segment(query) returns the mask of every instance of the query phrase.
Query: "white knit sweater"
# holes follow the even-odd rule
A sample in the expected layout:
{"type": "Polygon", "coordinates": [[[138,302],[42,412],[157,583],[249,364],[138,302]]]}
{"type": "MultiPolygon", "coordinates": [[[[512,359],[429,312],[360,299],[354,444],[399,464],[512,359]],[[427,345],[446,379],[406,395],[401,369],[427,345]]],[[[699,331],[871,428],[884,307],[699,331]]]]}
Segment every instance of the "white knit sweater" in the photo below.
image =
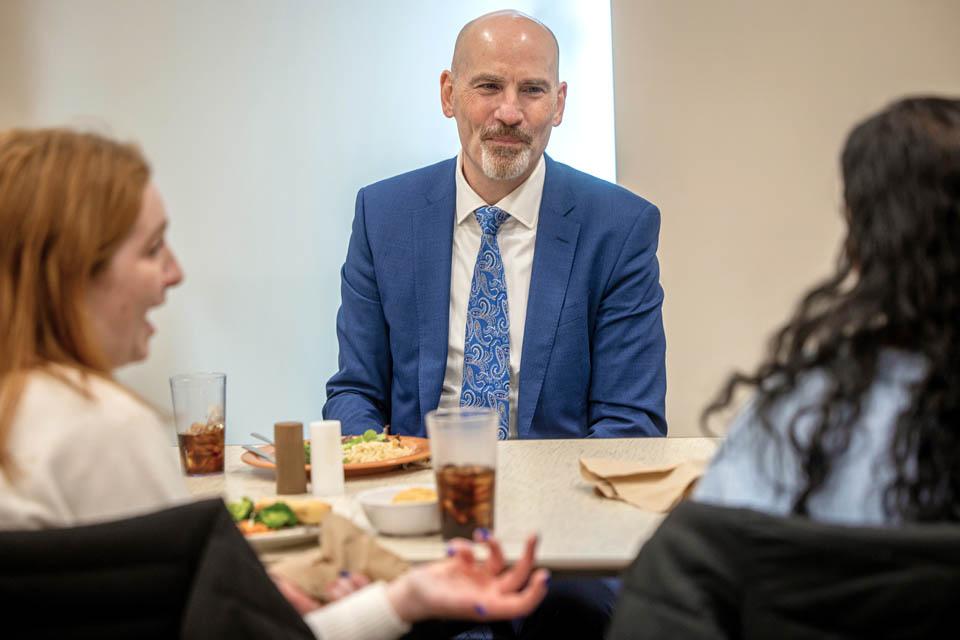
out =
{"type": "Polygon", "coordinates": [[[13,469],[0,474],[0,529],[33,529],[68,526],[127,517],[163,508],[190,499],[171,450],[171,438],[153,411],[119,386],[95,376],[83,376],[75,370],[59,368],[60,373],[89,390],[89,398],[64,382],[44,373],[31,374],[17,410],[7,446],[13,461],[13,469]]]}

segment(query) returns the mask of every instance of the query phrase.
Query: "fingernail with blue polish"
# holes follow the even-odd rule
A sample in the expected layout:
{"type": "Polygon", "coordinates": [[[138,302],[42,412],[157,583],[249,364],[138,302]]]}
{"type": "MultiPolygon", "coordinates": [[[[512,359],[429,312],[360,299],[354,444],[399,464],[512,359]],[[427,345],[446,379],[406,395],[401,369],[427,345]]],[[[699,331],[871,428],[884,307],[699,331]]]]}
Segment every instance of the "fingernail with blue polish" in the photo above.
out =
{"type": "Polygon", "coordinates": [[[451,557],[455,555],[455,551],[453,547],[448,546],[446,550],[446,556],[451,557]]]}
{"type": "Polygon", "coordinates": [[[486,616],[486,610],[483,606],[479,604],[475,604],[474,607],[475,612],[480,616],[486,616]]]}
{"type": "Polygon", "coordinates": [[[482,541],[486,541],[490,538],[490,531],[486,528],[481,527],[477,529],[477,531],[482,541]]]}
{"type": "Polygon", "coordinates": [[[342,578],[346,578],[350,576],[350,572],[346,570],[340,570],[338,575],[342,578]]]}

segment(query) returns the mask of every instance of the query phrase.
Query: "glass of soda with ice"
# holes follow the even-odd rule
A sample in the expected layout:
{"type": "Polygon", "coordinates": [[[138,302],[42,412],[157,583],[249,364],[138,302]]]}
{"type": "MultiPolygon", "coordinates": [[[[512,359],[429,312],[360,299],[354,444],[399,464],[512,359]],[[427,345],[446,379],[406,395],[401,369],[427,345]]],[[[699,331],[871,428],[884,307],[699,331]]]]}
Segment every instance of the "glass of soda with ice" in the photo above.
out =
{"type": "Polygon", "coordinates": [[[185,474],[190,476],[222,473],[224,469],[225,439],[225,394],[226,376],[222,373],[192,373],[172,376],[170,382],[181,465],[185,474]]]}
{"type": "Polygon", "coordinates": [[[458,537],[471,538],[476,528],[492,529],[494,525],[495,487],[498,415],[491,409],[470,407],[431,410],[426,417],[426,424],[437,482],[438,502],[441,513],[441,527],[444,540],[458,537]]]}

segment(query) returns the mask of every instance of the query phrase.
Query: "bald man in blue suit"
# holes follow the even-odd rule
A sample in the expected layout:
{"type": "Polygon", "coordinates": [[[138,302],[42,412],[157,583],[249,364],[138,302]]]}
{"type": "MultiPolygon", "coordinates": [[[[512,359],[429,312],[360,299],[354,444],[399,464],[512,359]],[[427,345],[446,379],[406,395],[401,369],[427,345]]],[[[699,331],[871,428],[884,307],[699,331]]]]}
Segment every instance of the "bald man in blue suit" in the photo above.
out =
{"type": "Polygon", "coordinates": [[[456,119],[463,149],[455,158],[367,186],[359,192],[348,254],[342,270],[341,305],[338,316],[339,370],[328,382],[324,418],[340,420],[346,434],[390,424],[393,434],[425,435],[424,415],[434,408],[461,404],[464,365],[465,311],[482,231],[473,210],[493,205],[510,214],[496,235],[505,273],[509,338],[510,376],[499,391],[510,438],[665,436],[665,341],[661,315],[662,293],[656,256],[660,213],[654,205],[624,189],[552,160],[544,152],[551,129],[562,121],[567,85],[558,80],[558,48],[551,32],[535,21],[509,12],[488,15],[466,26],[459,36],[451,69],[440,76],[443,113],[456,119]]]}
{"type": "MultiPolygon", "coordinates": [[[[656,207],[633,194],[547,158],[521,359],[517,430],[520,438],[624,437],[664,435],[665,350],[656,249],[660,215],[656,207]]],[[[340,370],[329,382],[324,418],[341,420],[345,432],[356,432],[390,423],[393,433],[424,435],[424,414],[438,405],[447,361],[451,258],[454,219],[456,158],[363,188],[359,195],[348,256],[342,272],[342,303],[337,322],[340,347],[340,370]]]]}
{"type": "MultiPolygon", "coordinates": [[[[457,157],[365,187],[358,194],[352,233],[342,274],[341,307],[338,316],[339,370],[328,383],[324,418],[340,420],[346,433],[357,433],[389,423],[393,433],[425,435],[424,415],[436,407],[488,406],[499,413],[501,438],[555,438],[665,436],[665,341],[661,317],[662,293],[656,254],[660,221],[657,207],[628,191],[554,161],[544,154],[552,128],[562,122],[567,86],[559,80],[559,50],[553,34],[541,23],[509,10],[483,16],[465,26],[458,37],[450,70],[440,74],[441,104],[445,115],[456,120],[462,149],[457,157]]],[[[619,588],[616,580],[557,580],[553,582],[545,602],[529,618],[514,621],[505,638],[601,638],[619,588]]],[[[486,630],[501,638],[502,627],[486,630]]]]}

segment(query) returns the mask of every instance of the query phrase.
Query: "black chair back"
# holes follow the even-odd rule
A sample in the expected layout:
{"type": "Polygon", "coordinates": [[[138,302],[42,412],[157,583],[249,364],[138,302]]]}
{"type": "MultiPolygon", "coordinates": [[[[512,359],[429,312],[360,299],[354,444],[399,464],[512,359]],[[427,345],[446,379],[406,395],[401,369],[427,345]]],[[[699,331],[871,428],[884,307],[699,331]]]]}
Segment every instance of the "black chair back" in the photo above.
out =
{"type": "Polygon", "coordinates": [[[730,509],[688,501],[679,506],[648,541],[624,577],[624,586],[608,636],[612,640],[640,638],[891,638],[952,637],[956,632],[953,616],[960,601],[960,527],[953,525],[931,525],[878,528],[836,526],[799,518],[781,518],[742,509],[730,509]]]}
{"type": "Polygon", "coordinates": [[[2,637],[57,638],[313,638],[302,619],[275,588],[257,557],[234,525],[221,500],[206,500],[120,521],[62,529],[0,532],[0,607],[4,612],[2,637]]]}

